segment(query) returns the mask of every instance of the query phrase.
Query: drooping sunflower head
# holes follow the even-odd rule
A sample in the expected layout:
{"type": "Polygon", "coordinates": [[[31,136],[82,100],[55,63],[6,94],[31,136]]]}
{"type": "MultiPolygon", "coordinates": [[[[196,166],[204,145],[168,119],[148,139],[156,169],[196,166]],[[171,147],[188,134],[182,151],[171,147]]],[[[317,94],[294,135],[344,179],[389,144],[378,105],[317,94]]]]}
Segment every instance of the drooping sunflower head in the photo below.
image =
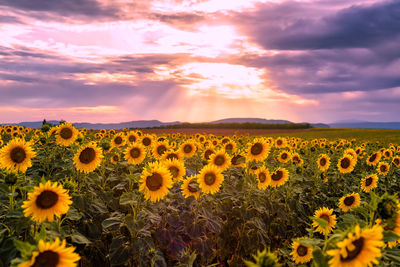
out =
{"type": "Polygon", "coordinates": [[[253,142],[249,144],[247,151],[247,158],[250,160],[262,161],[266,159],[269,153],[270,149],[270,148],[266,143],[266,141],[260,138],[258,138],[253,141],[253,142]]]}
{"type": "Polygon", "coordinates": [[[352,209],[353,208],[360,206],[360,197],[358,193],[353,193],[342,197],[339,201],[339,206],[342,211],[346,212],[352,209]]]}
{"type": "Polygon", "coordinates": [[[154,143],[152,151],[155,158],[159,160],[161,159],[163,154],[169,149],[169,143],[167,141],[164,141],[160,142],[154,143]]]}
{"type": "Polygon", "coordinates": [[[79,131],[70,123],[66,123],[59,125],[56,134],[57,132],[56,139],[56,143],[62,146],[68,146],[72,144],[78,137],[79,131]]]}
{"type": "Polygon", "coordinates": [[[31,216],[32,220],[36,221],[40,223],[47,219],[50,223],[54,220],[54,216],[59,217],[64,214],[69,210],[69,207],[72,203],[71,198],[68,194],[68,191],[61,186],[56,183],[58,182],[52,183],[48,180],[45,184],[41,184],[37,187],[34,188],[34,192],[28,193],[28,200],[23,202],[22,208],[24,208],[24,214],[26,218],[31,216]]]}
{"type": "Polygon", "coordinates": [[[182,195],[186,198],[188,198],[191,196],[192,196],[196,199],[198,199],[200,195],[200,191],[198,182],[196,181],[198,180],[197,176],[189,176],[188,178],[184,180],[181,186],[182,195]]]}
{"type": "Polygon", "coordinates": [[[231,161],[231,166],[234,167],[244,167],[246,164],[246,158],[244,154],[240,153],[236,153],[236,154],[232,156],[231,161]]]}
{"type": "Polygon", "coordinates": [[[194,142],[190,140],[181,144],[179,150],[184,157],[191,157],[196,153],[197,149],[195,142],[194,142]]]}
{"type": "Polygon", "coordinates": [[[388,174],[389,170],[390,167],[388,163],[384,162],[379,162],[378,167],[377,165],[377,170],[380,175],[385,176],[388,174]]]}
{"type": "Polygon", "coordinates": [[[120,133],[115,134],[111,140],[111,143],[112,147],[120,147],[124,145],[125,143],[126,138],[125,137],[123,132],[118,132],[120,133]]]}
{"type": "Polygon", "coordinates": [[[330,163],[330,159],[326,154],[322,154],[322,156],[321,154],[317,161],[318,168],[322,171],[327,171],[325,170],[329,169],[330,163]]]}
{"type": "Polygon", "coordinates": [[[308,262],[311,261],[312,257],[313,248],[310,246],[309,246],[302,244],[300,239],[296,239],[298,240],[294,240],[292,244],[292,251],[290,254],[297,265],[298,264],[303,264],[308,262]]]}
{"type": "Polygon", "coordinates": [[[120,157],[119,153],[115,153],[111,158],[111,160],[110,158],[111,163],[116,164],[118,164],[119,160],[120,162],[120,157]]]}
{"type": "Polygon", "coordinates": [[[132,143],[125,149],[124,158],[131,164],[137,165],[138,164],[142,163],[146,157],[146,150],[144,146],[140,143],[132,143]]]}
{"type": "Polygon", "coordinates": [[[284,168],[278,168],[278,169],[271,173],[271,184],[270,182],[271,187],[278,187],[284,184],[288,180],[289,176],[289,172],[284,168]]]}
{"type": "Polygon", "coordinates": [[[294,153],[292,156],[292,158],[291,158],[293,163],[296,165],[302,166],[301,165],[303,164],[303,160],[302,159],[298,153],[294,153]]]}
{"type": "Polygon", "coordinates": [[[199,186],[204,194],[209,194],[209,193],[213,194],[219,191],[222,183],[224,179],[223,175],[219,169],[213,165],[210,164],[203,167],[198,176],[198,180],[199,186]]]}
{"type": "Polygon", "coordinates": [[[326,226],[320,225],[317,221],[313,221],[313,227],[315,227],[317,232],[318,232],[325,235],[329,234],[335,227],[336,223],[336,215],[332,214],[333,213],[333,209],[328,209],[327,207],[323,207],[315,211],[314,216],[314,217],[325,220],[328,224],[326,226]]]}
{"type": "Polygon", "coordinates": [[[268,169],[265,168],[265,166],[263,166],[256,171],[256,176],[257,180],[258,188],[261,189],[265,190],[271,182],[271,177],[268,169]]]}
{"type": "Polygon", "coordinates": [[[141,182],[139,189],[144,192],[145,198],[153,202],[156,202],[162,199],[168,194],[169,190],[172,186],[172,180],[170,172],[166,169],[164,165],[158,162],[149,163],[143,170],[141,177],[141,182]]]}
{"type": "Polygon", "coordinates": [[[186,169],[183,161],[178,160],[174,159],[168,159],[163,162],[164,166],[167,168],[171,175],[172,181],[175,182],[182,180],[184,175],[186,174],[186,169]]]}
{"type": "Polygon", "coordinates": [[[366,177],[362,179],[361,183],[361,187],[363,191],[368,192],[373,189],[377,187],[377,183],[379,179],[377,175],[375,174],[367,176],[366,177]]]}
{"type": "Polygon", "coordinates": [[[381,249],[386,244],[382,241],[383,235],[383,228],[378,225],[362,230],[357,224],[353,232],[350,232],[344,240],[340,241],[336,244],[337,248],[326,252],[332,257],[329,262],[330,266],[371,266],[379,263],[377,259],[381,257],[381,249]]]}
{"type": "Polygon", "coordinates": [[[344,155],[343,157],[339,159],[337,166],[339,170],[340,173],[349,173],[353,171],[356,163],[356,159],[355,159],[350,155],[344,155]]]}
{"type": "Polygon", "coordinates": [[[13,139],[9,142],[5,146],[1,148],[0,153],[0,165],[4,168],[10,171],[15,171],[25,173],[28,168],[32,166],[32,162],[31,159],[35,157],[36,153],[33,151],[32,144],[22,139],[16,138],[18,139],[13,139]]]}
{"type": "Polygon", "coordinates": [[[74,267],[78,265],[77,263],[80,259],[80,256],[74,252],[75,248],[73,247],[66,247],[66,241],[64,240],[61,242],[58,237],[54,242],[47,242],[40,240],[38,244],[38,249],[32,252],[31,258],[19,264],[18,267],[59,267],[63,266],[68,267],[74,267]]]}
{"type": "Polygon", "coordinates": [[[209,163],[217,168],[221,171],[223,171],[230,167],[231,163],[231,156],[226,153],[225,150],[219,150],[210,156],[210,158],[209,163]]]}
{"type": "Polygon", "coordinates": [[[282,163],[287,163],[292,157],[289,151],[282,151],[278,156],[278,161],[282,163]]]}
{"type": "Polygon", "coordinates": [[[395,156],[397,157],[394,157],[392,161],[393,165],[397,166],[395,167],[400,167],[400,156],[395,156]]]}
{"type": "Polygon", "coordinates": [[[377,206],[377,215],[378,219],[389,221],[393,221],[395,219],[399,212],[400,208],[398,199],[393,195],[389,195],[386,193],[382,196],[381,196],[377,206]]]}
{"type": "Polygon", "coordinates": [[[382,156],[380,152],[375,152],[371,154],[366,160],[367,165],[372,166],[377,164],[380,160],[382,156]]]}
{"type": "Polygon", "coordinates": [[[101,149],[93,142],[89,143],[89,144],[81,146],[76,153],[73,160],[76,168],[77,170],[85,173],[89,173],[93,171],[100,165],[103,158],[103,155],[101,149]]]}
{"type": "Polygon", "coordinates": [[[202,153],[202,158],[207,161],[211,160],[210,159],[210,157],[214,152],[215,154],[215,151],[213,147],[207,147],[202,153]]]}

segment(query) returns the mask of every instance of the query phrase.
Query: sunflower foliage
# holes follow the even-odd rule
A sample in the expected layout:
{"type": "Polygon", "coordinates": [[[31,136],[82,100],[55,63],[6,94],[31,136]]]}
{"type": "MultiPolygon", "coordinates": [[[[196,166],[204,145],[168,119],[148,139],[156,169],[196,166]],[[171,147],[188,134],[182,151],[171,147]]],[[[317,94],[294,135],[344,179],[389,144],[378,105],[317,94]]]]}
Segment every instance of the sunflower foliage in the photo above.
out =
{"type": "Polygon", "coordinates": [[[40,130],[8,125],[1,126],[0,155],[0,266],[31,266],[46,262],[52,266],[62,263],[66,266],[319,266],[400,266],[400,205],[397,193],[400,189],[399,144],[376,138],[326,138],[236,135],[222,136],[207,134],[153,134],[135,130],[100,130],[78,129],[68,122],[57,125],[45,125],[40,130]]]}

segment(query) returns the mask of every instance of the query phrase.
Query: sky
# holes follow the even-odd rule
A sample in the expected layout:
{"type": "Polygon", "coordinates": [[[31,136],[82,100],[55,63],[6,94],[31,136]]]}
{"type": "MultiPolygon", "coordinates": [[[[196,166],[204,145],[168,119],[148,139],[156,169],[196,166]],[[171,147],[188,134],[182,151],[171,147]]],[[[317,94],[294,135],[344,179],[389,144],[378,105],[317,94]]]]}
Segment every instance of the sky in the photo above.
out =
{"type": "Polygon", "coordinates": [[[0,0],[0,122],[14,122],[62,119],[72,122],[101,122],[106,123],[139,120],[148,120],[202,122],[234,117],[247,117],[289,120],[295,122],[328,122],[355,120],[366,121],[400,121],[400,1],[348,0],[146,0],[0,0]]]}

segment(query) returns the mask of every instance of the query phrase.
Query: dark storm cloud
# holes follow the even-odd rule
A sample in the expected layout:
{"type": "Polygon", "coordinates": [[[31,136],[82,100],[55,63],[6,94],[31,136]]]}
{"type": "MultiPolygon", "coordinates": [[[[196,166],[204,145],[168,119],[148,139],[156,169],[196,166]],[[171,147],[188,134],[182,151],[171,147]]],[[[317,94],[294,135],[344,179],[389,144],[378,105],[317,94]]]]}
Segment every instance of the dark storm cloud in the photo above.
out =
{"type": "MultiPolygon", "coordinates": [[[[114,7],[110,6],[104,6],[99,2],[95,0],[27,0],[0,0],[0,6],[3,6],[11,8],[14,10],[20,10],[28,12],[43,12],[56,14],[63,17],[66,16],[82,16],[98,18],[107,17],[117,17],[118,10],[114,7]]],[[[35,17],[42,16],[42,18],[47,17],[42,14],[29,14],[35,17]]]]}
{"type": "Polygon", "coordinates": [[[320,6],[318,6],[313,3],[304,3],[288,2],[280,4],[269,4],[261,5],[256,12],[244,14],[239,14],[234,17],[238,25],[243,25],[244,31],[248,33],[254,41],[260,44],[267,49],[292,50],[319,49],[371,47],[391,40],[400,35],[400,1],[395,0],[367,6],[363,5],[356,5],[340,10],[333,14],[329,13],[324,14],[325,10],[320,6]],[[324,15],[319,14],[320,11],[324,15]]]}

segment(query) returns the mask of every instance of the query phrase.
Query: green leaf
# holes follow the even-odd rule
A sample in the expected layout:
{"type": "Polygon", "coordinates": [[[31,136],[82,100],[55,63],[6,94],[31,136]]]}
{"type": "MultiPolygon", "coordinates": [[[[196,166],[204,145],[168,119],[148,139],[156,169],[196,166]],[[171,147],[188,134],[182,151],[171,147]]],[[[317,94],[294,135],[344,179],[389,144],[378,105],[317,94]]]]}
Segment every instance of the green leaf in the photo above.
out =
{"type": "Polygon", "coordinates": [[[299,243],[305,246],[311,247],[315,247],[320,245],[322,241],[317,239],[301,239],[300,238],[299,243]]]}
{"type": "Polygon", "coordinates": [[[326,228],[328,226],[328,222],[325,220],[320,218],[314,217],[310,217],[310,219],[318,223],[322,228],[326,228]]]}
{"type": "Polygon", "coordinates": [[[322,253],[321,249],[319,248],[315,248],[313,251],[313,258],[315,266],[320,267],[328,267],[327,259],[326,258],[322,253]]]}
{"type": "Polygon", "coordinates": [[[66,215],[66,219],[72,220],[73,221],[77,221],[81,219],[82,218],[82,214],[76,209],[72,207],[72,208],[69,209],[66,215]]]}
{"type": "Polygon", "coordinates": [[[400,237],[400,236],[399,236],[393,232],[391,231],[384,231],[383,234],[383,241],[386,242],[392,242],[398,240],[400,237]]]}
{"type": "Polygon", "coordinates": [[[72,243],[81,244],[89,244],[92,242],[83,235],[77,231],[73,231],[71,237],[71,239],[72,243]]]}
{"type": "Polygon", "coordinates": [[[36,250],[37,250],[37,246],[31,244],[27,242],[25,242],[18,240],[14,239],[16,240],[13,240],[14,246],[20,251],[21,255],[23,258],[27,258],[31,256],[33,251],[36,250]]]}
{"type": "Polygon", "coordinates": [[[133,205],[137,202],[136,198],[136,194],[132,192],[124,192],[120,197],[120,205],[133,205]]]}

